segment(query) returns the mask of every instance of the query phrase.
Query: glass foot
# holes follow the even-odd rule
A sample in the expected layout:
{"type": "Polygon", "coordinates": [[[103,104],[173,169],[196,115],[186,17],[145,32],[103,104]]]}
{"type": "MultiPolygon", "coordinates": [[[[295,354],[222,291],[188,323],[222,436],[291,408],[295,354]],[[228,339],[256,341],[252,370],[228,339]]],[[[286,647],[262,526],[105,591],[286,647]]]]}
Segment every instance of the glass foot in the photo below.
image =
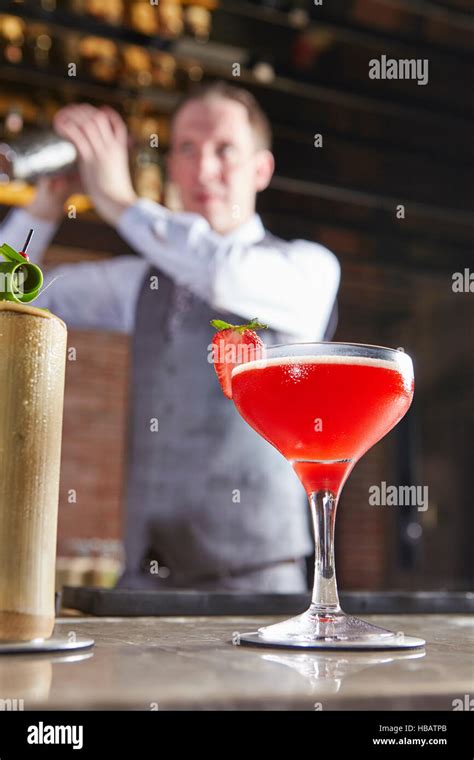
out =
{"type": "Polygon", "coordinates": [[[256,631],[239,634],[239,642],[271,647],[310,648],[327,649],[405,649],[425,646],[426,641],[420,638],[408,636],[402,631],[396,633],[378,626],[366,622],[356,617],[340,612],[323,615],[310,608],[306,612],[279,623],[261,627],[256,631]]]}

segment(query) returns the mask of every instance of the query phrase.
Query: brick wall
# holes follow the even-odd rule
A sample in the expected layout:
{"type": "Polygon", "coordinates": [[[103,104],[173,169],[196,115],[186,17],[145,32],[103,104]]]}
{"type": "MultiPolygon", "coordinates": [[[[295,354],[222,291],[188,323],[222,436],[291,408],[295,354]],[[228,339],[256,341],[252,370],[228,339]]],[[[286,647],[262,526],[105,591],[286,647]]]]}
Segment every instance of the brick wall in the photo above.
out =
{"type": "MultiPolygon", "coordinates": [[[[122,334],[91,330],[85,331],[69,330],[66,375],[58,533],[58,555],[74,554],[77,539],[122,539],[122,501],[123,497],[129,360],[129,337],[122,334]],[[75,349],[75,360],[71,360],[73,355],[71,348],[75,349]]],[[[45,268],[60,263],[89,260],[99,260],[105,257],[87,252],[52,246],[45,260],[45,268]]]]}
{"type": "Polygon", "coordinates": [[[99,332],[70,330],[68,347],[75,347],[76,360],[67,362],[63,436],[62,468],[59,509],[59,553],[70,553],[71,539],[84,538],[119,539],[122,533],[122,502],[124,462],[124,437],[126,421],[128,370],[128,340],[126,336],[99,332]],[[76,501],[71,501],[70,489],[76,491],[76,501]]]}

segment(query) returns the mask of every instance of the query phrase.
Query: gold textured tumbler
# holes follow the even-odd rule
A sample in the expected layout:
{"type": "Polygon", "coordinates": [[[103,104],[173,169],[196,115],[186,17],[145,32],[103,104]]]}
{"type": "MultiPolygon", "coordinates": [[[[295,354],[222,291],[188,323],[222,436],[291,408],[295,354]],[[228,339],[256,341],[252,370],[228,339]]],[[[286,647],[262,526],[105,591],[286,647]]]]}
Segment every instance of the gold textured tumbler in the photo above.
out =
{"type": "Polygon", "coordinates": [[[54,605],[57,522],[67,331],[65,324],[50,312],[31,306],[0,300],[0,640],[26,641],[50,636],[54,627],[55,614],[54,605]]]}

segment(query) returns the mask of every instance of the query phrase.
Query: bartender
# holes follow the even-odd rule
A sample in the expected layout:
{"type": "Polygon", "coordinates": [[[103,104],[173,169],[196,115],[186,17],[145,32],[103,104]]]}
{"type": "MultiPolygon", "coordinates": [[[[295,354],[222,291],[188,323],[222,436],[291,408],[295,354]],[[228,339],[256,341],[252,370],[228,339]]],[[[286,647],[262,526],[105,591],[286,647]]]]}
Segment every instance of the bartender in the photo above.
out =
{"type": "MultiPolygon", "coordinates": [[[[132,335],[132,356],[125,537],[126,566],[118,586],[129,588],[235,590],[266,592],[297,592],[307,590],[305,557],[312,553],[307,506],[299,480],[282,456],[243,421],[232,403],[223,396],[209,360],[213,330],[209,320],[218,318],[237,324],[257,317],[271,328],[260,334],[266,343],[317,341],[329,336],[341,269],[335,256],[321,245],[303,240],[283,241],[266,230],[255,210],[257,193],[268,187],[274,171],[270,124],[254,97],[246,90],[217,82],[185,97],[172,117],[168,172],[180,195],[183,212],[171,212],[162,205],[136,196],[129,174],[127,127],[115,110],[83,104],[69,105],[56,113],[54,129],[75,145],[81,185],[99,213],[139,255],[122,255],[106,261],[60,265],[48,271],[43,292],[34,304],[51,309],[72,328],[112,330],[132,335]]],[[[1,239],[19,249],[30,226],[36,231],[28,252],[32,261],[39,263],[61,220],[65,201],[71,190],[69,178],[42,178],[30,207],[10,212],[1,229],[1,239]]],[[[67,221],[78,226],[78,243],[81,232],[80,219],[67,221]]]]}

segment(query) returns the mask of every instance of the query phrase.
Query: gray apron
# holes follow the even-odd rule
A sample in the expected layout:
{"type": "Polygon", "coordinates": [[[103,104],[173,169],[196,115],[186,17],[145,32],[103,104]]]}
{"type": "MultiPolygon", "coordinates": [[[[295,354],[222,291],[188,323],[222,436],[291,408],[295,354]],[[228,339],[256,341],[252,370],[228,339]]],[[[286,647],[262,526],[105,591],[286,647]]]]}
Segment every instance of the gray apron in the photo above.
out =
{"type": "MultiPolygon", "coordinates": [[[[130,399],[127,504],[125,534],[126,568],[118,586],[132,588],[239,588],[228,583],[228,578],[253,577],[256,585],[261,571],[265,590],[287,590],[284,579],[269,576],[269,568],[276,564],[281,577],[281,563],[289,562],[287,571],[296,579],[293,590],[302,590],[303,557],[313,551],[309,527],[308,507],[303,489],[291,467],[276,450],[245,423],[230,400],[224,397],[209,358],[209,348],[215,331],[209,323],[212,317],[238,323],[245,321],[240,316],[218,311],[159,271],[151,268],[144,279],[138,301],[133,342],[133,356],[130,399]],[[150,288],[151,276],[158,276],[159,290],[150,288]]],[[[278,333],[268,330],[261,334],[267,344],[280,342],[278,333]]]]}

